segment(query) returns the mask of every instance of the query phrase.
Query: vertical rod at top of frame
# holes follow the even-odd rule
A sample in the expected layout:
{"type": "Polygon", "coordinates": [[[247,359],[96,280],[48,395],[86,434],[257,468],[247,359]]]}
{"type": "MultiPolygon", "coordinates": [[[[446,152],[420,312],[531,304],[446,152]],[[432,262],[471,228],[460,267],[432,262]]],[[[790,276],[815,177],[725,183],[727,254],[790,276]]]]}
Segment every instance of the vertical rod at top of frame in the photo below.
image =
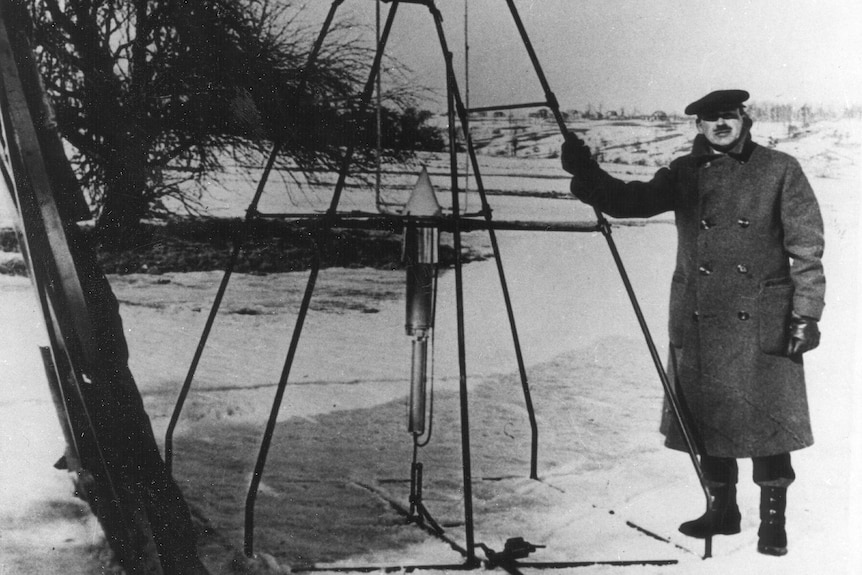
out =
{"type": "MultiPolygon", "coordinates": [[[[611,234],[610,224],[599,210],[594,208],[598,223],[606,240],[631,303],[665,392],[681,430],[692,463],[706,499],[707,513],[712,509],[712,499],[708,491],[691,432],[691,427],[684,414],[673,390],[656,348],[619,253],[611,234]]],[[[506,0],[514,20],[544,92],[547,102],[564,137],[569,134],[556,97],[551,89],[513,0],[506,0]]],[[[711,557],[711,538],[706,538],[704,558],[711,557]]]]}
{"type": "MultiPolygon", "coordinates": [[[[470,84],[469,80],[470,76],[469,55],[470,50],[469,39],[469,4],[468,0],[464,0],[464,63],[465,95],[464,97],[466,108],[469,109],[470,95],[470,84]]],[[[464,188],[465,196],[465,211],[467,211],[469,198],[468,193],[469,189],[470,169],[470,163],[469,158],[465,158],[465,184],[464,188]]],[[[464,134],[465,134],[465,146],[469,140],[470,131],[469,122],[469,116],[462,121],[464,134]]]]}
{"type": "MultiPolygon", "coordinates": [[[[382,179],[381,173],[382,169],[382,73],[378,73],[376,78],[375,119],[375,142],[376,146],[375,151],[375,201],[378,211],[382,211],[381,189],[382,179]]],[[[375,0],[375,41],[378,46],[381,38],[381,0],[375,0]]]]}

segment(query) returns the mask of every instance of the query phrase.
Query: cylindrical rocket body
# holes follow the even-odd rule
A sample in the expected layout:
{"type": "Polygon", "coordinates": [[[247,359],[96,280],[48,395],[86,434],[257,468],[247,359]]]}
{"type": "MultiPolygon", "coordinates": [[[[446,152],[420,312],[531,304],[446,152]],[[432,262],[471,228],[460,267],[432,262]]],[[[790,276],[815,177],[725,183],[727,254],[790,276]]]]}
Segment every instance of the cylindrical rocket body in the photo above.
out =
{"type": "Polygon", "coordinates": [[[405,327],[408,335],[412,335],[419,330],[427,331],[433,327],[433,299],[435,272],[438,248],[438,232],[437,228],[421,227],[409,223],[405,231],[405,252],[404,256],[406,264],[406,322],[405,327]]]}

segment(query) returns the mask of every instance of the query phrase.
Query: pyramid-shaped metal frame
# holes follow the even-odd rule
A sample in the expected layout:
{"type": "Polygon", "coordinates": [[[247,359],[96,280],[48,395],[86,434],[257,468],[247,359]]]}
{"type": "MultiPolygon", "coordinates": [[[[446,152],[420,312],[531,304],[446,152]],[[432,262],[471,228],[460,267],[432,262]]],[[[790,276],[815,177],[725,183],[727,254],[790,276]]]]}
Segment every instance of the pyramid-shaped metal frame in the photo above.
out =
{"type": "MultiPolygon", "coordinates": [[[[468,118],[471,113],[541,107],[550,109],[562,135],[567,138],[569,132],[557,100],[550,87],[513,0],[505,0],[545,96],[544,101],[467,109],[460,95],[440,13],[434,0],[381,0],[391,5],[377,47],[371,70],[360,99],[361,113],[369,110],[386,45],[400,4],[413,4],[427,7],[433,17],[439,41],[446,63],[447,104],[452,203],[451,215],[418,218],[408,215],[388,215],[339,212],[339,206],[355,150],[352,146],[345,151],[328,209],[324,214],[263,214],[257,211],[261,195],[281,148],[281,142],[275,142],[246,215],[246,231],[257,218],[289,218],[308,226],[321,242],[332,228],[380,228],[394,230],[403,229],[407,223],[436,227],[452,234],[455,254],[455,277],[460,384],[465,540],[463,550],[466,568],[477,567],[480,563],[475,554],[469,426],[469,411],[467,389],[461,248],[461,232],[482,229],[487,230],[496,263],[514,344],[525,401],[531,424],[531,478],[537,479],[538,432],[514,316],[495,230],[528,230],[535,231],[600,232],[606,240],[635,313],[669,404],[686,440],[691,461],[705,495],[708,512],[713,503],[706,487],[689,425],[660,358],[613,238],[610,224],[601,212],[595,209],[595,224],[531,222],[493,222],[475,151],[468,130],[468,118]],[[462,214],[459,205],[458,161],[456,145],[456,126],[459,122],[463,128],[467,150],[482,208],[475,214],[462,214]]],[[[249,558],[254,554],[254,505],[281,404],[321,264],[319,256],[313,261],[265,431],[246,500],[244,552],[249,558]]],[[[238,240],[218,290],[168,428],[165,443],[165,459],[171,469],[173,433],[201,356],[244,240],[246,235],[238,240]]],[[[311,68],[331,27],[336,13],[345,0],[334,0],[311,52],[306,69],[311,68]]],[[[711,538],[706,538],[704,557],[711,557],[711,538]]],[[[578,566],[574,563],[558,563],[553,567],[578,566]]],[[[302,92],[305,83],[301,81],[298,93],[302,92]]],[[[440,569],[440,565],[423,567],[440,569]]],[[[518,566],[530,566],[519,561],[518,566]]],[[[642,560],[631,564],[645,564],[642,560]]]]}

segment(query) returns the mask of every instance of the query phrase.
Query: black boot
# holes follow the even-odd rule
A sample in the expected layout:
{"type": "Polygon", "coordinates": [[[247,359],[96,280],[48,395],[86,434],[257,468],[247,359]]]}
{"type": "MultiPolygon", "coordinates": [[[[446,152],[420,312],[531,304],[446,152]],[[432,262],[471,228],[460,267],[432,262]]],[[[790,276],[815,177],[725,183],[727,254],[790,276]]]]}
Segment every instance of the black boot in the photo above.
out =
{"type": "Polygon", "coordinates": [[[725,485],[725,486],[708,488],[713,503],[712,508],[697,519],[682,523],[679,527],[680,532],[691,537],[704,539],[715,534],[729,535],[740,533],[740,523],[741,517],[736,500],[736,485],[725,485]]]}
{"type": "Polygon", "coordinates": [[[776,556],[784,556],[787,552],[787,538],[785,529],[786,487],[764,487],[761,490],[760,513],[761,524],[758,533],[759,538],[757,548],[760,553],[776,556]]]}

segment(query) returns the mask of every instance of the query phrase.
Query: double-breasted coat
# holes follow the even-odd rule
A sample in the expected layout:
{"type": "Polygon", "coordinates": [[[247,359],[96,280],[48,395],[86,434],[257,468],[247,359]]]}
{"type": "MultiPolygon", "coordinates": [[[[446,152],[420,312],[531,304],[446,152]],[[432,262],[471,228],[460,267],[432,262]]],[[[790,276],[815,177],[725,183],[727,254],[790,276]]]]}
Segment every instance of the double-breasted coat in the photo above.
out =
{"type": "MultiPolygon", "coordinates": [[[[702,450],[711,456],[742,458],[772,455],[806,447],[813,444],[802,361],[786,354],[791,313],[819,320],[824,306],[825,281],[821,260],[824,248],[823,225],[817,200],[798,162],[792,156],[754,144],[747,132],[732,152],[723,155],[712,152],[703,136],[697,136],[691,153],[676,159],[647,182],[622,182],[595,167],[572,179],[572,191],[585,202],[614,217],[648,217],[668,211],[675,212],[678,248],[670,293],[669,320],[670,356],[668,371],[690,415],[694,435],[702,450]]],[[[668,448],[686,448],[666,401],[661,424],[668,448]]]]}

